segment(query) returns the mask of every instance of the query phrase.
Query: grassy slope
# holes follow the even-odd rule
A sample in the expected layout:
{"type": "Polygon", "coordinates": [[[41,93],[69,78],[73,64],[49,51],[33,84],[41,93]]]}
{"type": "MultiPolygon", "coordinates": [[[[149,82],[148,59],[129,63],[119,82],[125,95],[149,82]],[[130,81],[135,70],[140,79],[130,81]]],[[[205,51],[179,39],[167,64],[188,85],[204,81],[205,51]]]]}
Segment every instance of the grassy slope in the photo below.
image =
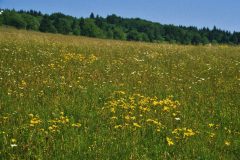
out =
{"type": "Polygon", "coordinates": [[[46,34],[16,30],[12,29],[0,28],[0,156],[4,159],[95,159],[237,159],[240,155],[240,115],[239,111],[240,99],[240,48],[229,46],[186,46],[163,44],[155,44],[102,40],[80,37],[46,34]],[[145,123],[146,117],[158,121],[162,124],[158,129],[153,125],[145,123]],[[136,98],[130,103],[130,99],[136,94],[141,94],[141,98],[136,98]],[[160,104],[160,99],[164,103],[168,96],[174,96],[165,104],[160,104]],[[176,100],[180,102],[176,109],[172,109],[176,100]],[[182,131],[176,134],[171,133],[177,128],[182,131]],[[135,107],[134,111],[128,111],[131,105],[135,107]],[[128,114],[134,118],[130,119],[126,118],[128,114]],[[146,112],[138,108],[145,107],[146,112]],[[159,108],[155,113],[154,106],[159,108]],[[111,103],[118,103],[112,107],[111,103]],[[156,106],[153,102],[159,102],[156,106]]]}

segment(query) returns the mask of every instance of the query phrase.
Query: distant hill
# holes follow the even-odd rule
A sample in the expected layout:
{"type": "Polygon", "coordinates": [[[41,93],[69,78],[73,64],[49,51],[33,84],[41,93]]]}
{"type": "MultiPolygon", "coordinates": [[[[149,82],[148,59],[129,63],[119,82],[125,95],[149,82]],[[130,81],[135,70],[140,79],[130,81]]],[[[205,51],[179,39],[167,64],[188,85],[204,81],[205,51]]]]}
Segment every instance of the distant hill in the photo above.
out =
{"type": "Polygon", "coordinates": [[[19,10],[19,11],[4,9],[0,12],[0,25],[6,25],[13,26],[19,29],[23,29],[39,31],[43,32],[80,35],[100,38],[113,39],[135,41],[157,42],[161,42],[165,41],[170,43],[187,44],[210,44],[208,43],[217,44],[240,44],[240,33],[238,32],[231,33],[231,32],[222,30],[215,27],[213,29],[205,28],[198,29],[197,27],[189,26],[191,27],[168,25],[162,24],[149,21],[138,18],[123,18],[114,14],[110,15],[105,18],[98,15],[95,16],[92,12],[88,18],[78,18],[60,13],[54,13],[50,15],[41,13],[41,12],[32,10],[28,11],[19,10]]]}

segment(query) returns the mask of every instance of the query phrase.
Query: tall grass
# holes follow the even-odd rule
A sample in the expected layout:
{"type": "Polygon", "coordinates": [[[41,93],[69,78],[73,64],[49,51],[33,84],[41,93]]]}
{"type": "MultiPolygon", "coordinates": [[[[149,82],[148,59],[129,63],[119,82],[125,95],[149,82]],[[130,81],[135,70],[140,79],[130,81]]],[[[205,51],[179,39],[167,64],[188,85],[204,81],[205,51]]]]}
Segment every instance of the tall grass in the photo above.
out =
{"type": "Polygon", "coordinates": [[[240,155],[240,56],[240,47],[228,46],[190,46],[163,44],[157,44],[104,40],[70,36],[54,35],[0,28],[0,159],[238,159],[240,155]]]}

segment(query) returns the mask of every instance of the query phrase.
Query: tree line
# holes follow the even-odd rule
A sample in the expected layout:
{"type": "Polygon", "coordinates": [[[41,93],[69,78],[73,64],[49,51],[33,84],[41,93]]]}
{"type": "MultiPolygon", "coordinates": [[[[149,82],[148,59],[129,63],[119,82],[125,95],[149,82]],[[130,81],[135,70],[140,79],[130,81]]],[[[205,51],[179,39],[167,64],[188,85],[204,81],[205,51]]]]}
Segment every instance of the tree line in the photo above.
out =
{"type": "Polygon", "coordinates": [[[138,18],[125,18],[115,15],[116,14],[109,15],[105,18],[98,15],[91,13],[89,17],[85,18],[78,18],[61,13],[45,14],[35,10],[25,11],[21,10],[19,11],[4,9],[0,15],[0,25],[4,25],[13,26],[19,29],[33,30],[37,31],[53,33],[57,33],[69,35],[80,35],[99,38],[113,39],[134,41],[157,42],[166,42],[182,44],[210,44],[208,43],[217,44],[240,44],[240,32],[232,32],[221,30],[214,26],[213,29],[206,28],[206,27],[199,29],[193,26],[187,27],[183,26],[167,25],[153,22],[145,20],[138,18]]]}

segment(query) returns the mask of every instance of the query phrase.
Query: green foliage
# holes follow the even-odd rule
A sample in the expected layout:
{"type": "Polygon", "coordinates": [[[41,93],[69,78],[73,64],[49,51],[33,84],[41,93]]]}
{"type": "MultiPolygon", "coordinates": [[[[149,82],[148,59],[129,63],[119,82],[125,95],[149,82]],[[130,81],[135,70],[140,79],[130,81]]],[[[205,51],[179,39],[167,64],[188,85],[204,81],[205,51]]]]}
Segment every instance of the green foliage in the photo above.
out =
{"type": "Polygon", "coordinates": [[[3,23],[3,18],[0,14],[0,27],[3,23]]]}
{"type": "Polygon", "coordinates": [[[96,37],[103,38],[104,36],[103,31],[95,24],[93,19],[85,19],[84,23],[82,27],[82,33],[81,31],[82,35],[83,35],[91,37],[96,37]]]}
{"type": "Polygon", "coordinates": [[[50,18],[53,23],[53,24],[56,29],[57,33],[66,34],[70,34],[72,31],[73,18],[69,16],[67,16],[61,13],[54,13],[52,14],[51,14],[49,18],[50,18]]]}
{"type": "Polygon", "coordinates": [[[119,25],[117,24],[121,23],[122,18],[118,16],[117,17],[114,13],[113,15],[107,16],[107,17],[106,19],[107,23],[119,25]]]}
{"type": "Polygon", "coordinates": [[[38,19],[33,16],[32,16],[28,14],[22,14],[22,16],[23,18],[26,23],[26,29],[29,30],[39,30],[40,23],[39,23],[38,19]]]}
{"type": "Polygon", "coordinates": [[[49,17],[48,15],[45,15],[41,21],[39,29],[41,32],[45,32],[56,33],[57,31],[53,24],[52,23],[52,22],[49,17]]]}
{"type": "Polygon", "coordinates": [[[186,44],[192,44],[196,45],[201,44],[206,44],[210,43],[215,44],[240,44],[240,35],[238,32],[232,33],[218,29],[215,25],[212,29],[206,28],[199,29],[196,27],[190,26],[190,27],[167,25],[156,23],[138,18],[123,18],[114,14],[109,15],[105,18],[98,15],[95,16],[92,12],[88,18],[77,18],[61,13],[54,13],[49,16],[44,15],[40,12],[35,11],[31,10],[29,11],[25,11],[21,10],[17,12],[14,10],[4,10],[3,14],[0,17],[0,25],[4,24],[5,25],[16,26],[14,27],[25,29],[38,30],[44,32],[58,33],[67,34],[82,35],[92,37],[105,38],[134,41],[159,42],[167,41],[171,43],[186,44]]]}
{"type": "Polygon", "coordinates": [[[141,34],[135,30],[131,30],[127,35],[127,39],[131,41],[131,40],[136,41],[140,41],[141,39],[141,34]]]}
{"type": "Polygon", "coordinates": [[[3,14],[2,16],[3,13],[3,9],[2,11],[0,7],[0,27],[3,23],[3,14]]]}
{"type": "Polygon", "coordinates": [[[109,28],[106,32],[106,38],[111,39],[113,39],[113,31],[110,29],[109,28]]]}
{"type": "Polygon", "coordinates": [[[113,37],[114,39],[125,40],[126,39],[126,35],[122,29],[118,27],[114,27],[112,33],[113,31],[113,37]]]}
{"type": "Polygon", "coordinates": [[[22,18],[20,14],[19,14],[14,11],[4,11],[2,15],[3,17],[3,22],[6,26],[7,25],[13,26],[19,29],[25,29],[27,24],[26,23],[23,18],[22,18]]]}
{"type": "Polygon", "coordinates": [[[196,33],[193,35],[192,42],[192,44],[196,44],[194,45],[199,44],[201,43],[201,38],[200,34],[196,33]]]}
{"type": "Polygon", "coordinates": [[[141,41],[145,41],[146,42],[150,41],[150,40],[147,34],[145,33],[141,33],[140,36],[141,41]]]}
{"type": "Polygon", "coordinates": [[[81,30],[79,22],[77,19],[74,19],[74,20],[71,27],[72,31],[74,35],[80,35],[81,34],[81,30]]]}
{"type": "Polygon", "coordinates": [[[63,18],[58,18],[54,20],[53,24],[55,27],[58,33],[67,34],[69,34],[71,31],[71,25],[67,19],[63,18]]]}
{"type": "MultiPolygon", "coordinates": [[[[204,45],[209,43],[209,41],[207,37],[205,36],[203,36],[201,40],[202,44],[204,44],[204,45]]],[[[228,42],[227,41],[227,43],[228,43],[228,42]]]]}

